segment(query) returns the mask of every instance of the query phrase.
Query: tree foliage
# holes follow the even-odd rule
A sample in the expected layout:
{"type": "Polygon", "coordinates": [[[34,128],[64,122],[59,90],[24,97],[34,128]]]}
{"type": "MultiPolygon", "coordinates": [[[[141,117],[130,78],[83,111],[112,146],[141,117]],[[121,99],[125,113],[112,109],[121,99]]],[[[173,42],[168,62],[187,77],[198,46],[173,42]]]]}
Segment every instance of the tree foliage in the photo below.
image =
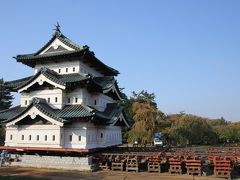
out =
{"type": "Polygon", "coordinates": [[[134,102],[132,107],[134,115],[133,117],[134,121],[134,123],[131,130],[129,132],[128,140],[129,142],[133,142],[134,140],[138,140],[139,143],[143,145],[144,144],[146,144],[152,142],[154,133],[159,131],[160,123],[162,117],[162,113],[156,108],[147,103],[138,102],[134,102]]]}
{"type": "Polygon", "coordinates": [[[130,117],[133,118],[134,114],[133,110],[132,106],[133,108],[133,103],[136,102],[142,103],[144,104],[148,104],[155,108],[157,108],[157,103],[155,101],[155,94],[153,93],[148,93],[147,91],[143,90],[139,93],[137,93],[134,91],[132,92],[132,96],[128,99],[127,99],[122,102],[125,107],[126,114],[130,117]]]}
{"type": "Polygon", "coordinates": [[[0,111],[3,110],[10,108],[12,104],[13,97],[10,92],[7,88],[5,88],[4,84],[4,80],[2,79],[0,79],[0,111]]]}
{"type": "MultiPolygon", "coordinates": [[[[10,108],[12,104],[13,97],[10,92],[9,90],[4,87],[4,80],[2,79],[0,79],[0,111],[10,108]]],[[[0,145],[3,145],[5,137],[5,131],[3,127],[0,127],[0,145]]]]}
{"type": "Polygon", "coordinates": [[[195,144],[193,145],[207,144],[211,144],[216,143],[217,137],[211,126],[208,124],[206,119],[201,117],[187,114],[185,115],[178,116],[177,120],[174,121],[171,127],[169,132],[170,138],[174,140],[177,145],[189,145],[195,144]]]}
{"type": "Polygon", "coordinates": [[[194,115],[188,114],[182,112],[175,114],[166,115],[158,109],[155,99],[155,94],[143,90],[139,93],[133,92],[131,97],[123,102],[125,106],[127,115],[132,119],[132,127],[124,132],[124,137],[127,141],[133,143],[136,139],[141,144],[148,144],[152,143],[154,134],[156,132],[162,132],[164,139],[169,143],[176,145],[184,146],[189,145],[210,145],[222,143],[240,143],[240,123],[234,123],[226,121],[223,117],[216,119],[209,119],[194,115]]]}
{"type": "Polygon", "coordinates": [[[123,102],[127,115],[133,120],[132,123],[132,128],[124,134],[128,142],[133,142],[137,139],[140,144],[145,144],[150,143],[152,142],[154,133],[158,131],[161,126],[160,125],[161,121],[164,117],[163,113],[157,109],[157,105],[155,101],[155,94],[153,93],[147,93],[149,92],[143,90],[140,93],[132,92],[132,96],[128,99],[123,102]]]}

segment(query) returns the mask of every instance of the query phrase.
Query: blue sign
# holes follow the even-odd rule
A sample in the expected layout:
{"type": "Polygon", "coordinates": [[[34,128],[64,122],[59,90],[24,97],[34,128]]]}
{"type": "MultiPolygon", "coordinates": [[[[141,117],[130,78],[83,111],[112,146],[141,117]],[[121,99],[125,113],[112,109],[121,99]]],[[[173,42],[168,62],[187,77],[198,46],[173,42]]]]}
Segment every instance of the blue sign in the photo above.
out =
{"type": "Polygon", "coordinates": [[[156,138],[161,139],[161,135],[162,136],[160,132],[159,133],[155,133],[154,136],[156,138]]]}

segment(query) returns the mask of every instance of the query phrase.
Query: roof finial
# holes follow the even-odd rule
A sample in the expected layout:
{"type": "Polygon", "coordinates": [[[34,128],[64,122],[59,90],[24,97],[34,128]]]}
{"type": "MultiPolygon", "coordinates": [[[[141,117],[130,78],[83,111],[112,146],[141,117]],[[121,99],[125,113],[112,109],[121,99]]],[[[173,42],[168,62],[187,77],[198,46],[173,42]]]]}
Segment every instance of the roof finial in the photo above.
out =
{"type": "Polygon", "coordinates": [[[61,27],[57,21],[57,25],[53,25],[55,26],[55,30],[54,28],[56,34],[59,35],[61,34],[61,30],[60,29],[61,27]]]}

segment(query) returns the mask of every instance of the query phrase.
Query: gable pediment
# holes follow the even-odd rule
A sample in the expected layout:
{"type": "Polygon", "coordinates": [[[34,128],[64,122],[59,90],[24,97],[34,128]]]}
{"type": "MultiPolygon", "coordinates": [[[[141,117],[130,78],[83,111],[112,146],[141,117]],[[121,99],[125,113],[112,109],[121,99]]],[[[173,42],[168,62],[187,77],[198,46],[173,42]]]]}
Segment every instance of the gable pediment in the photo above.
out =
{"type": "Polygon", "coordinates": [[[56,46],[52,46],[44,53],[52,53],[56,52],[67,51],[67,49],[60,45],[56,46]]]}
{"type": "Polygon", "coordinates": [[[56,37],[47,47],[40,52],[39,53],[40,55],[45,54],[60,52],[70,51],[74,51],[75,49],[72,48],[66,44],[56,37]]]}
{"type": "Polygon", "coordinates": [[[55,82],[51,79],[46,76],[47,75],[41,74],[32,79],[32,81],[26,84],[22,87],[18,89],[19,94],[20,93],[24,91],[27,91],[28,89],[33,87],[37,85],[38,86],[43,86],[47,84],[49,84],[54,87],[62,89],[65,89],[66,87],[66,86],[55,82]]]}
{"type": "Polygon", "coordinates": [[[41,121],[45,123],[45,124],[49,124],[49,123],[53,125],[57,125],[62,127],[63,125],[63,123],[58,121],[51,117],[47,115],[42,112],[37,108],[34,106],[32,106],[32,107],[21,114],[21,115],[14,118],[9,122],[6,125],[6,127],[13,126],[11,125],[23,124],[30,123],[28,124],[35,123],[41,121]],[[28,120],[30,119],[30,121],[28,122],[25,121],[28,120]]]}
{"type": "Polygon", "coordinates": [[[32,119],[30,115],[26,117],[22,119],[23,120],[17,122],[16,125],[51,125],[53,124],[49,121],[45,119],[38,115],[37,114],[36,118],[32,119]]]}

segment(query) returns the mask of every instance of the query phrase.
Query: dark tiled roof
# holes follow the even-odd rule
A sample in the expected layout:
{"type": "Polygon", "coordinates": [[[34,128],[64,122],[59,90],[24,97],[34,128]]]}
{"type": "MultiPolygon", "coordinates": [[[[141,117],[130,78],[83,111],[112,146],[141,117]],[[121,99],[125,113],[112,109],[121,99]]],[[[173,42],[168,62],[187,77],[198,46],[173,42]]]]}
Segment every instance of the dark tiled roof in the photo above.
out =
{"type": "Polygon", "coordinates": [[[90,77],[86,77],[77,73],[71,74],[67,74],[61,75],[50,69],[43,67],[38,72],[38,73],[33,76],[28,77],[23,79],[19,79],[19,80],[5,82],[5,86],[8,88],[9,88],[14,91],[16,91],[21,88],[25,86],[35,80],[38,76],[42,74],[48,78],[49,79],[58,84],[65,86],[69,84],[70,83],[82,81],[87,79],[90,77]]]}
{"type": "MultiPolygon", "coordinates": [[[[93,77],[87,75],[85,76],[78,73],[68,74],[59,74],[54,71],[44,67],[43,67],[33,76],[32,76],[22,79],[19,80],[6,82],[5,85],[8,88],[13,91],[16,91],[27,85],[33,81],[39,76],[42,74],[50,80],[60,85],[66,86],[68,89],[68,87],[72,87],[72,84],[77,82],[81,82],[86,85],[90,91],[97,92],[102,92],[110,90],[115,85],[118,92],[121,96],[121,92],[119,90],[118,86],[114,77],[113,76],[93,77]]],[[[74,85],[75,89],[78,86],[74,85]]]]}
{"type": "Polygon", "coordinates": [[[75,43],[62,34],[61,32],[57,31],[53,34],[53,35],[51,39],[40,49],[33,55],[37,55],[39,54],[45,49],[57,38],[63,43],[76,50],[80,50],[84,48],[80,46],[75,43]]]}
{"type": "Polygon", "coordinates": [[[98,85],[101,89],[102,91],[112,88],[112,86],[114,86],[115,81],[116,81],[114,77],[112,76],[106,76],[102,77],[97,77],[93,78],[93,82],[98,85]]]}
{"type": "Polygon", "coordinates": [[[69,119],[73,118],[86,117],[92,117],[94,115],[93,111],[94,110],[90,108],[81,104],[82,105],[66,105],[63,109],[56,112],[57,116],[61,117],[62,118],[69,119]]]}
{"type": "Polygon", "coordinates": [[[25,60],[29,60],[29,62],[30,64],[32,60],[34,62],[35,59],[42,59],[47,58],[52,59],[56,58],[56,59],[62,56],[66,56],[70,55],[74,56],[75,55],[79,55],[83,53],[83,50],[77,50],[75,51],[63,51],[54,53],[50,53],[38,55],[35,55],[35,53],[31,54],[16,55],[18,56],[16,58],[18,62],[21,62],[25,60]]]}
{"type": "Polygon", "coordinates": [[[101,61],[97,58],[95,57],[94,53],[90,51],[88,46],[80,46],[75,43],[66,37],[60,32],[55,32],[52,38],[39,50],[35,53],[29,54],[18,55],[15,57],[17,61],[17,62],[21,62],[31,67],[35,67],[35,65],[39,62],[41,63],[54,60],[55,61],[62,61],[67,59],[65,58],[76,57],[85,57],[85,58],[84,62],[90,64],[98,69],[99,69],[106,75],[116,76],[120,73],[116,70],[106,65],[101,61]],[[40,54],[43,50],[47,48],[56,38],[62,42],[63,43],[72,48],[74,50],[69,50],[57,51],[49,53],[40,54]]]}
{"type": "Polygon", "coordinates": [[[49,106],[44,99],[34,98],[31,104],[27,107],[21,107],[19,106],[3,111],[0,112],[0,121],[2,121],[2,123],[7,123],[19,117],[33,107],[36,107],[39,111],[52,118],[60,122],[64,123],[74,120],[72,119],[89,118],[93,118],[95,123],[99,123],[101,120],[101,124],[105,124],[107,125],[111,124],[115,124],[118,119],[120,114],[123,112],[123,108],[119,105],[114,103],[110,104],[107,104],[106,110],[103,112],[98,111],[95,109],[91,107],[86,106],[82,104],[76,105],[67,105],[62,109],[54,109],[49,106]]]}
{"type": "Polygon", "coordinates": [[[21,85],[26,83],[27,82],[33,77],[35,76],[30,76],[28,77],[12,81],[8,81],[4,82],[5,87],[12,89],[13,89],[21,85]]]}
{"type": "Polygon", "coordinates": [[[2,111],[0,113],[0,122],[1,120],[4,124],[5,123],[9,122],[19,117],[29,110],[33,107],[36,107],[39,111],[52,118],[58,121],[63,123],[67,121],[63,119],[55,114],[54,110],[46,103],[44,99],[34,98],[33,99],[30,105],[26,107],[22,107],[18,106],[14,108],[8,110],[2,111]]]}
{"type": "Polygon", "coordinates": [[[23,107],[18,106],[2,111],[0,111],[0,121],[6,120],[17,115],[18,114],[26,110],[27,108],[28,107],[23,107]]]}

